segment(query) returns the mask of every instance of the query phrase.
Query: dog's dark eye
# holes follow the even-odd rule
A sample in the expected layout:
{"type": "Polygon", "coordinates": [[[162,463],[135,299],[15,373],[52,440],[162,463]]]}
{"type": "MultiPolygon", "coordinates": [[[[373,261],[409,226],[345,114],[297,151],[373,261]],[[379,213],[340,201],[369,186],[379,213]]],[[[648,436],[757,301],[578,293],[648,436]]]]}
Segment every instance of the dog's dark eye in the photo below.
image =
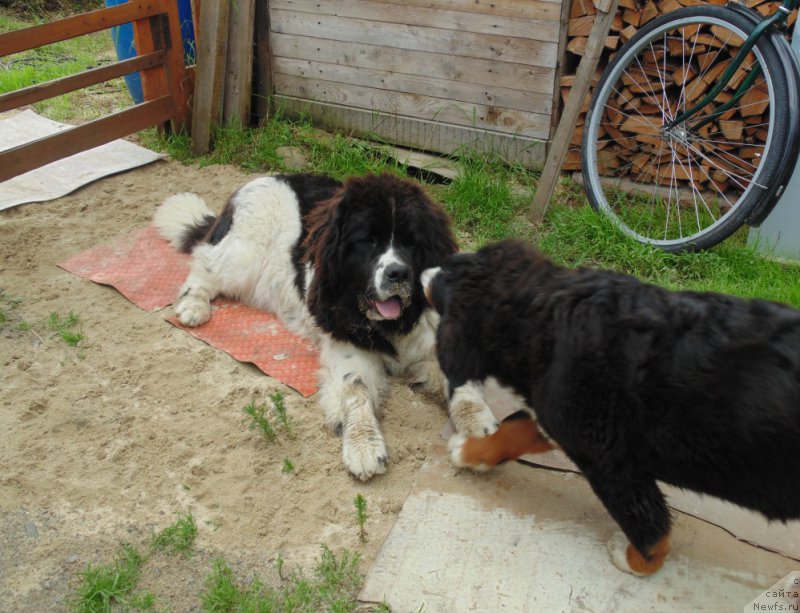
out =
{"type": "Polygon", "coordinates": [[[355,248],[362,251],[368,251],[374,249],[376,242],[373,238],[365,238],[356,241],[354,245],[355,248]]]}

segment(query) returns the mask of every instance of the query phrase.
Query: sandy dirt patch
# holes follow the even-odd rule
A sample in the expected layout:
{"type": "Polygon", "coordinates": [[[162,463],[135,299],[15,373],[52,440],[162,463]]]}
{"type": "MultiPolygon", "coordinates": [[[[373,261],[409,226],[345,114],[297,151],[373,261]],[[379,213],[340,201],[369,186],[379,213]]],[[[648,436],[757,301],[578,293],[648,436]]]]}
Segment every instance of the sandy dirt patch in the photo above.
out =
{"type": "Polygon", "coordinates": [[[171,193],[191,190],[202,194],[216,211],[247,176],[234,168],[217,166],[205,168],[164,161],[95,183],[57,201],[26,205],[0,213],[0,289],[21,302],[0,329],[0,539],[0,609],[6,611],[62,611],[87,564],[110,564],[123,542],[145,550],[151,536],[190,511],[198,522],[197,552],[188,563],[178,555],[156,554],[145,567],[140,586],[156,594],[157,606],[174,612],[198,610],[203,583],[217,557],[223,556],[240,578],[276,581],[275,561],[280,554],[288,567],[313,568],[323,543],[337,553],[345,549],[362,554],[361,570],[365,572],[395,522],[418,469],[446,419],[444,408],[395,384],[383,424],[391,459],[388,473],[363,485],[347,475],[342,463],[340,441],[326,429],[314,398],[306,399],[248,364],[242,364],[167,323],[171,308],[152,314],[141,310],[112,289],[72,275],[55,265],[73,255],[147,225],[157,205],[171,193]],[[282,391],[297,437],[269,443],[247,427],[242,409],[253,400],[263,404],[275,391],[282,391]],[[85,347],[71,348],[41,325],[52,312],[80,316],[85,347]],[[359,542],[352,499],[360,492],[368,502],[367,543],[359,542]],[[283,458],[289,458],[296,468],[293,474],[282,474],[283,458]],[[18,329],[21,321],[32,325],[32,329],[18,329]]]}

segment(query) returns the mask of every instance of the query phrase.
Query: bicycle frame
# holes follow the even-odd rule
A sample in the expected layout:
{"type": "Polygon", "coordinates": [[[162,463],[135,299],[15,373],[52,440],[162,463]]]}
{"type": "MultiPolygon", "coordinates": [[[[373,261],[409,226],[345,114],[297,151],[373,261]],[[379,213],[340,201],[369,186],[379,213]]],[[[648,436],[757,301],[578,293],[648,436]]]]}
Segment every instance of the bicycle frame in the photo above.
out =
{"type": "MultiPolygon", "coordinates": [[[[764,18],[747,38],[742,45],[740,49],[716,84],[701,100],[688,110],[680,114],[664,126],[664,130],[670,130],[683,123],[711,102],[722,90],[726,86],[760,38],[770,27],[775,26],[779,27],[785,24],[789,16],[796,8],[799,0],[784,0],[783,4],[771,15],[764,18]]],[[[744,95],[760,73],[760,66],[757,66],[738,87],[732,99],[722,105],[707,117],[692,126],[695,130],[710,122],[730,108],[744,95]]]]}

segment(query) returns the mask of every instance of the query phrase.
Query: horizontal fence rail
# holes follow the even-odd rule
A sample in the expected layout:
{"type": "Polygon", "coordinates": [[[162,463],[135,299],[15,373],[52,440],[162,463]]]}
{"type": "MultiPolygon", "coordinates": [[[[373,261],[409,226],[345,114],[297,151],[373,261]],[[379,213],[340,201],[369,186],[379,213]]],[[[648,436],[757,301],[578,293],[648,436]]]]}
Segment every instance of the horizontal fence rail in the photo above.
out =
{"type": "Polygon", "coordinates": [[[171,121],[177,129],[184,128],[188,119],[188,93],[190,86],[184,63],[176,3],[169,0],[154,0],[147,2],[131,2],[0,35],[0,57],[28,50],[97,32],[128,23],[133,23],[138,56],[65,77],[34,85],[0,95],[0,113],[137,72],[141,73],[145,101],[132,107],[34,141],[0,152],[0,182],[55,161],[153,126],[164,125],[171,121]]]}

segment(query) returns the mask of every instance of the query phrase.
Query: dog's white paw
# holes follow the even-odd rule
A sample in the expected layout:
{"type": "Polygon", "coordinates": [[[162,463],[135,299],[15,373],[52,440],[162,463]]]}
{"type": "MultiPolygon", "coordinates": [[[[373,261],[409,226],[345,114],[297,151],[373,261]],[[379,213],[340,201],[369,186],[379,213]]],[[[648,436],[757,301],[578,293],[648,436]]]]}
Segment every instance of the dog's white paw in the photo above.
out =
{"type": "Polygon", "coordinates": [[[375,476],[386,472],[388,463],[388,456],[384,440],[380,435],[367,437],[349,437],[345,431],[343,443],[343,459],[348,470],[353,476],[362,481],[366,481],[375,476]]]}
{"type": "Polygon", "coordinates": [[[459,433],[454,433],[448,441],[448,451],[451,462],[455,467],[462,468],[469,468],[476,471],[483,472],[489,471],[491,467],[485,464],[481,464],[475,465],[468,463],[464,457],[463,452],[464,446],[468,438],[467,434],[459,433]]]}
{"type": "Polygon", "coordinates": [[[190,293],[178,300],[175,305],[175,312],[180,322],[184,325],[191,327],[199,326],[209,320],[211,315],[211,306],[208,300],[202,297],[190,293]]]}
{"type": "Polygon", "coordinates": [[[607,543],[607,548],[613,564],[621,571],[638,576],[645,576],[644,574],[634,571],[630,566],[628,562],[627,553],[629,542],[626,536],[621,532],[616,532],[607,543]]]}
{"type": "Polygon", "coordinates": [[[457,432],[463,434],[476,437],[484,437],[493,433],[498,429],[499,425],[488,406],[483,403],[471,401],[462,401],[452,407],[450,412],[452,421],[457,432]]]}

